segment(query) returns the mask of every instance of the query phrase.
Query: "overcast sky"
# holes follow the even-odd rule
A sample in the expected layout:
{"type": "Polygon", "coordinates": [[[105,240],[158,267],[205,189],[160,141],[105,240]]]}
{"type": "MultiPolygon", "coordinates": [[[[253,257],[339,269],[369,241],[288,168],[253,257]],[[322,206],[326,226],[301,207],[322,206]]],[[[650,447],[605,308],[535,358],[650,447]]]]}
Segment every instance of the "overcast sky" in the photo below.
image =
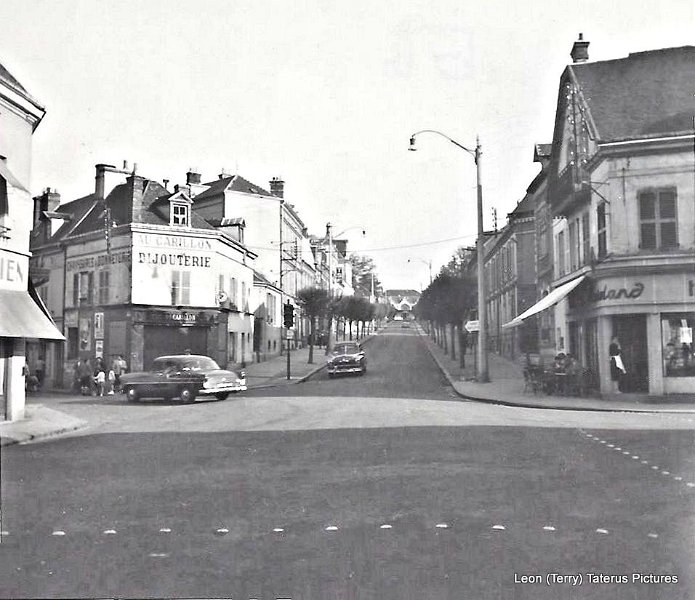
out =
{"type": "Polygon", "coordinates": [[[486,228],[492,227],[491,208],[496,207],[501,227],[539,169],[532,161],[534,143],[551,141],[559,78],[580,31],[589,42],[590,61],[620,58],[631,52],[695,43],[695,2],[688,0],[481,1],[253,0],[140,1],[1,0],[0,61],[48,110],[34,137],[33,193],[51,185],[68,201],[93,191],[94,163],[137,162],[140,175],[181,184],[189,167],[197,168],[205,181],[216,179],[222,168],[267,188],[270,177],[281,176],[286,182],[286,198],[295,205],[312,233],[322,234],[329,220],[337,234],[346,229],[353,250],[373,256],[386,288],[427,286],[429,260],[435,273],[459,246],[475,242],[475,164],[466,153],[437,136],[419,136],[417,153],[407,152],[409,134],[422,129],[437,129],[472,149],[479,133],[483,150],[483,180],[486,228]]]}

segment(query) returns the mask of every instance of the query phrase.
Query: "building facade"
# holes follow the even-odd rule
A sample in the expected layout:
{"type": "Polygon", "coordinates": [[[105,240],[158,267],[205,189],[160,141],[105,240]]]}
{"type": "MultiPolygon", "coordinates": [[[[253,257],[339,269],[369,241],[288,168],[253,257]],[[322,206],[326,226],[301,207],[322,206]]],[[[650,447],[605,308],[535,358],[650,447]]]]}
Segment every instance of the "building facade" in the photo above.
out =
{"type": "Polygon", "coordinates": [[[575,283],[576,287],[557,308],[556,321],[565,321],[566,348],[596,373],[602,393],[611,390],[609,346],[613,338],[618,338],[627,372],[621,379],[622,391],[662,395],[695,390],[695,365],[692,354],[692,329],[695,322],[695,191],[691,81],[695,80],[695,46],[634,53],[623,59],[588,63],[588,42],[578,41],[573,49],[574,62],[561,76],[551,164],[548,177],[548,195],[553,216],[564,220],[554,239],[557,249],[554,288],[575,283]]]}
{"type": "MultiPolygon", "coordinates": [[[[244,246],[241,223],[232,228],[237,234],[213,226],[193,214],[191,197],[183,190],[170,191],[160,184],[131,172],[97,164],[95,193],[62,205],[45,215],[63,223],[51,237],[41,233],[41,222],[35,230],[33,262],[49,307],[63,328],[67,342],[61,373],[53,375],[66,387],[74,382],[76,361],[101,358],[108,363],[117,355],[124,357],[130,370],[146,369],[158,355],[189,352],[210,355],[223,366],[240,366],[252,360],[254,309],[252,305],[253,265],[256,255],[244,246]],[[106,172],[117,175],[126,180],[111,189],[104,182],[106,172]]],[[[48,201],[45,196],[34,199],[39,208],[48,201]]]]}
{"type": "Polygon", "coordinates": [[[25,387],[29,369],[32,376],[42,383],[46,359],[38,354],[29,366],[26,353],[27,343],[36,340],[54,340],[62,343],[63,337],[56,328],[31,284],[29,272],[30,248],[30,234],[32,227],[32,200],[29,191],[32,151],[32,136],[45,114],[44,109],[7,70],[0,64],[0,420],[15,420],[23,418],[25,407],[25,387]]]}

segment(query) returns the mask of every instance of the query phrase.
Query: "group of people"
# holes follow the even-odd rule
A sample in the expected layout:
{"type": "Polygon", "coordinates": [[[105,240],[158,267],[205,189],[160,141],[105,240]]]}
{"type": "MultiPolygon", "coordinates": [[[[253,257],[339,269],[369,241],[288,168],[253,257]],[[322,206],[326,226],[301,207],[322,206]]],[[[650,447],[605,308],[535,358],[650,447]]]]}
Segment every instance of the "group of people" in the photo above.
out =
{"type": "Polygon", "coordinates": [[[94,365],[90,359],[81,359],[76,362],[74,368],[74,386],[84,395],[96,395],[100,396],[109,395],[114,395],[120,388],[120,379],[121,375],[127,372],[127,364],[121,355],[115,355],[110,365],[101,357],[94,358],[94,365]]]}

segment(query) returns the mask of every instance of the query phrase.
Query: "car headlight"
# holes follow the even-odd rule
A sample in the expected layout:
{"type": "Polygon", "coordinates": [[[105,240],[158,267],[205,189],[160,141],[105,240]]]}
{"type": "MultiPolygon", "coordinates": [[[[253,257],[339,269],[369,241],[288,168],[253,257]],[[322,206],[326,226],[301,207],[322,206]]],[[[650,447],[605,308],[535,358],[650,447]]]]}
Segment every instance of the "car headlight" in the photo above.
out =
{"type": "Polygon", "coordinates": [[[203,383],[203,388],[208,389],[213,387],[213,386],[212,382],[208,379],[206,378],[203,383]]]}

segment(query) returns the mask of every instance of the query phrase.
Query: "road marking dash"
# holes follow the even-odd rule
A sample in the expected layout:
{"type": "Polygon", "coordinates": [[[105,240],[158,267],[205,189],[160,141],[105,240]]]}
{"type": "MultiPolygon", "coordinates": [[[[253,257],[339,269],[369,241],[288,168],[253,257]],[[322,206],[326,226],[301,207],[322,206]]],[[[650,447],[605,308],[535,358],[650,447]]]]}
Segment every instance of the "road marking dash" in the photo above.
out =
{"type": "Polygon", "coordinates": [[[670,472],[666,470],[660,472],[662,473],[660,474],[665,475],[670,475],[670,472]]]}
{"type": "Polygon", "coordinates": [[[56,530],[52,532],[53,537],[54,536],[64,536],[66,535],[65,531],[60,530],[56,530]]]}
{"type": "Polygon", "coordinates": [[[547,525],[543,527],[543,530],[548,531],[556,531],[556,528],[553,526],[547,525]]]}
{"type": "Polygon", "coordinates": [[[654,539],[658,538],[658,534],[654,533],[650,533],[649,532],[648,537],[654,539]]]}
{"type": "Polygon", "coordinates": [[[691,482],[686,483],[687,487],[695,487],[695,483],[691,482]]]}
{"type": "Polygon", "coordinates": [[[622,453],[625,455],[630,455],[630,452],[628,451],[623,451],[622,453]]]}
{"type": "Polygon", "coordinates": [[[633,455],[630,457],[634,460],[639,460],[639,456],[635,455],[633,455]]]}
{"type": "Polygon", "coordinates": [[[646,460],[641,460],[641,464],[642,464],[646,465],[650,463],[646,460]]]}
{"type": "Polygon", "coordinates": [[[338,529],[338,527],[333,525],[330,525],[325,528],[326,531],[337,531],[338,529]]]}
{"type": "Polygon", "coordinates": [[[501,525],[493,525],[492,528],[494,530],[505,530],[506,528],[505,526],[501,525]]]}
{"type": "Polygon", "coordinates": [[[607,534],[609,533],[608,530],[602,528],[598,528],[597,530],[596,528],[596,532],[602,534],[607,534]]]}
{"type": "Polygon", "coordinates": [[[600,440],[600,443],[602,444],[606,444],[608,443],[604,440],[600,440]]]}
{"type": "Polygon", "coordinates": [[[225,535],[230,532],[229,531],[227,528],[219,528],[214,532],[218,535],[225,535]]]}
{"type": "Polygon", "coordinates": [[[674,480],[677,481],[682,481],[683,478],[680,476],[674,476],[674,480]]]}
{"type": "Polygon", "coordinates": [[[172,530],[169,528],[160,528],[159,531],[161,533],[171,533],[172,530]]]}
{"type": "Polygon", "coordinates": [[[117,533],[117,531],[113,529],[106,529],[108,530],[104,530],[103,533],[105,535],[116,535],[117,533]]]}
{"type": "Polygon", "coordinates": [[[437,525],[436,523],[436,528],[446,529],[450,526],[446,523],[438,523],[437,525]]]}
{"type": "Polygon", "coordinates": [[[620,451],[623,449],[620,447],[616,447],[618,446],[614,447],[614,450],[616,451],[620,451]]]}
{"type": "Polygon", "coordinates": [[[612,444],[608,444],[608,446],[606,447],[613,448],[614,448],[614,445],[612,444]]]}
{"type": "Polygon", "coordinates": [[[278,533],[283,533],[285,531],[284,528],[277,527],[273,529],[273,532],[278,533]]]}
{"type": "Polygon", "coordinates": [[[167,553],[149,553],[149,557],[158,558],[165,558],[169,556],[169,554],[167,553]]]}

